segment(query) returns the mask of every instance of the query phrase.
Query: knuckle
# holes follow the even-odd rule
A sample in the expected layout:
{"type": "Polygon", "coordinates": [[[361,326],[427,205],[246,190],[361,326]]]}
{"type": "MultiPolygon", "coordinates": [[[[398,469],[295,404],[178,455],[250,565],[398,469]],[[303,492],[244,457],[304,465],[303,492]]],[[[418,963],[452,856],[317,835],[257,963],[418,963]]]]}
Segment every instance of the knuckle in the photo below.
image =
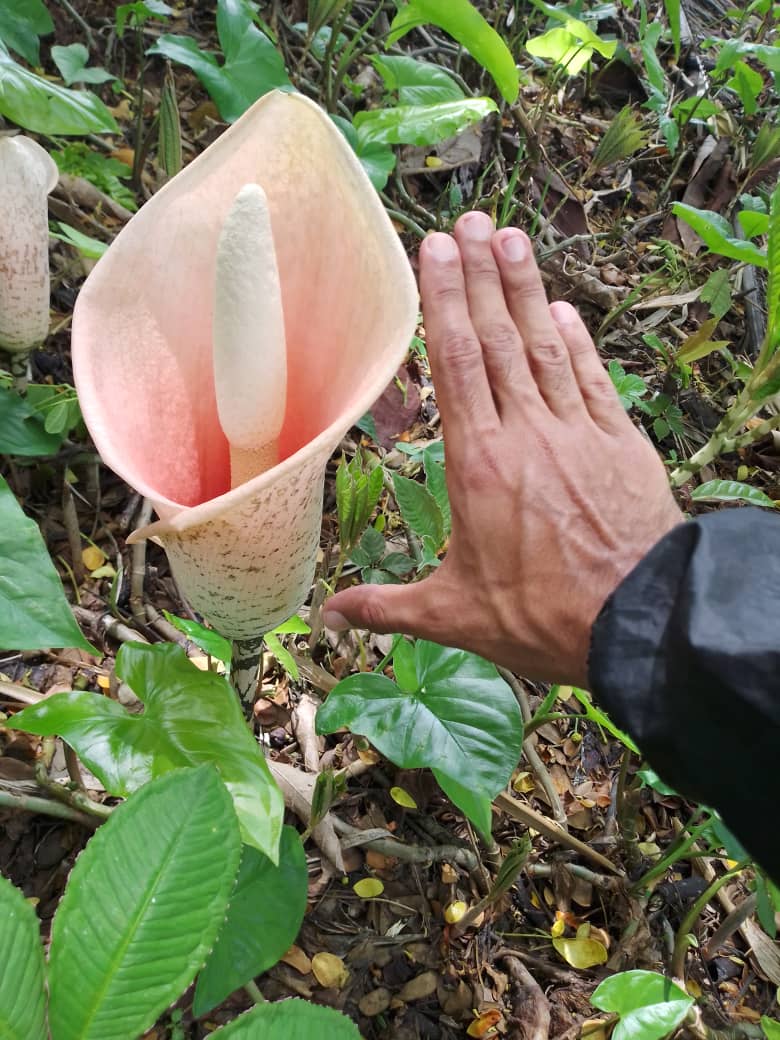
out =
{"type": "Polygon", "coordinates": [[[453,328],[445,332],[443,338],[443,353],[445,361],[453,370],[471,370],[480,356],[480,348],[477,340],[460,329],[453,328]]]}
{"type": "Polygon", "coordinates": [[[430,288],[430,294],[433,301],[438,304],[459,303],[464,299],[464,295],[463,288],[459,281],[453,280],[443,279],[430,288]]]}
{"type": "Polygon", "coordinates": [[[495,353],[506,354],[513,354],[517,352],[519,345],[519,338],[517,330],[505,322],[494,322],[486,327],[482,333],[481,338],[486,347],[495,353]]]}
{"type": "Polygon", "coordinates": [[[470,279],[486,279],[497,282],[499,278],[497,266],[491,255],[485,255],[481,253],[476,255],[469,255],[464,258],[464,270],[470,279]]]}
{"type": "Polygon", "coordinates": [[[551,338],[530,343],[528,347],[529,353],[535,364],[557,369],[563,367],[567,361],[567,351],[565,345],[559,340],[551,338]]]}
{"type": "Polygon", "coordinates": [[[381,634],[388,631],[387,616],[384,600],[380,587],[376,586],[365,586],[364,601],[362,608],[362,613],[365,626],[369,631],[381,634]]]}

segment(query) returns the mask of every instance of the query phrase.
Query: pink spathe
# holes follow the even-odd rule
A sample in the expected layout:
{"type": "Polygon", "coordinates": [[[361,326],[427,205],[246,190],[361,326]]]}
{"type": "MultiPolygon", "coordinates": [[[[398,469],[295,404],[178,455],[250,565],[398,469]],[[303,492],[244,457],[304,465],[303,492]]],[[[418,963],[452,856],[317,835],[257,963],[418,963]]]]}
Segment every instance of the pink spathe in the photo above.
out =
{"type": "MultiPolygon", "coordinates": [[[[313,577],[319,536],[325,463],[347,430],[367,411],[397,370],[413,333],[417,314],[416,286],[404,250],[372,186],[343,136],[317,105],[300,95],[275,92],[267,95],[147,203],[121,233],[91,273],[76,303],[73,330],[74,373],[83,415],[104,462],[153,503],[160,520],[131,537],[156,537],[168,553],[175,575],[191,604],[230,639],[252,639],[288,618],[306,598],[313,577]],[[212,361],[212,330],[216,252],[220,230],[238,192],[247,183],[258,183],[267,194],[281,283],[287,351],[287,395],[277,465],[230,491],[229,446],[218,419],[212,361]]],[[[237,395],[254,393],[246,382],[234,388],[237,395]]]]}

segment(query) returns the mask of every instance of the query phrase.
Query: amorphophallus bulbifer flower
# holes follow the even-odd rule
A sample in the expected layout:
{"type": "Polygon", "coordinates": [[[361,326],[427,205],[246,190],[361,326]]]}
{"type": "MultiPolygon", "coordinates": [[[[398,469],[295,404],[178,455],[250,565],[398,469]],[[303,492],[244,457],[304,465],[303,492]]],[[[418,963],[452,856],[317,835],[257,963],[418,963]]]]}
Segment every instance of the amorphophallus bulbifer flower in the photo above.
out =
{"type": "Polygon", "coordinates": [[[318,550],[325,465],[345,433],[370,407],[394,375],[413,334],[417,311],[417,289],[405,252],[371,184],[343,136],[319,107],[299,94],[273,92],[265,96],[135,214],[91,273],[78,298],[73,323],[74,372],[83,415],[104,461],[154,505],[160,519],[131,537],[155,537],[167,552],[177,581],[192,605],[249,658],[260,649],[260,636],[293,614],[309,594],[318,550]]]}
{"type": "Polygon", "coordinates": [[[43,341],[48,334],[50,285],[48,248],[49,238],[47,197],[56,184],[59,176],[57,166],[46,151],[32,139],[17,135],[0,137],[0,351],[10,356],[7,361],[16,386],[22,390],[26,387],[29,352],[43,341]]]}

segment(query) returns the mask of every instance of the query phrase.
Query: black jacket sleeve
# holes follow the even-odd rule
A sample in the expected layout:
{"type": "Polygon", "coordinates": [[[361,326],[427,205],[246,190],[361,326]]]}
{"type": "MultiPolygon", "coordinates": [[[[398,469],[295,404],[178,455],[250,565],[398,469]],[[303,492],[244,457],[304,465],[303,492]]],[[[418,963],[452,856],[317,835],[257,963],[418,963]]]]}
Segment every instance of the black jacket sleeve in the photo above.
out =
{"type": "Polygon", "coordinates": [[[684,523],[665,536],[626,578],[606,602],[593,629],[589,665],[591,691],[617,723],[631,735],[660,777],[682,793],[719,810],[727,825],[776,882],[780,882],[780,829],[777,824],[780,801],[780,517],[761,509],[741,508],[712,514],[684,523]]]}

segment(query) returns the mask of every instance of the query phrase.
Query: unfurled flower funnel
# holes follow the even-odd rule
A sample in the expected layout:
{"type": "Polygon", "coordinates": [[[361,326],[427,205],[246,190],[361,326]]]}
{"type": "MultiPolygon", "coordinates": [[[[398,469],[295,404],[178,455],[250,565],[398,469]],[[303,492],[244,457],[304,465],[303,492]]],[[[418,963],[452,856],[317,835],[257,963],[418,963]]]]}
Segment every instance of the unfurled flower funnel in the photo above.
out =
{"type": "Polygon", "coordinates": [[[272,93],[261,100],[141,209],[94,268],[77,301],[73,331],[74,372],[83,414],[104,461],[153,503],[161,519],[132,538],[155,536],[167,550],[176,577],[192,605],[230,639],[250,641],[287,618],[304,602],[312,582],[319,539],[325,464],[344,434],[371,406],[395,373],[414,331],[418,296],[406,255],[373,188],[340,132],[317,106],[300,95],[272,93]]]}
{"type": "Polygon", "coordinates": [[[49,296],[50,292],[48,246],[49,237],[47,196],[57,183],[59,171],[48,153],[33,140],[20,136],[0,137],[0,351],[11,355],[11,367],[19,382],[23,384],[29,351],[47,337],[49,324],[49,296]]]}

